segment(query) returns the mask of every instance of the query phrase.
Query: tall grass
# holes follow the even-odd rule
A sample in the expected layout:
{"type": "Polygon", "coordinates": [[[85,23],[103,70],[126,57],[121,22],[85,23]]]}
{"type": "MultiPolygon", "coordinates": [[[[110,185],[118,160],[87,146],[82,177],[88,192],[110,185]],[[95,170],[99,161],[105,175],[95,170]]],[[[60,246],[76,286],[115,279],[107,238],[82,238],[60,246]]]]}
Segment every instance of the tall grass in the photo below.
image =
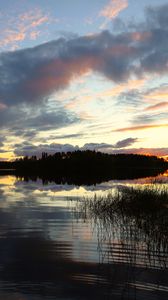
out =
{"type": "Polygon", "coordinates": [[[155,213],[162,210],[166,213],[168,208],[168,189],[164,186],[155,186],[151,186],[141,187],[124,187],[113,191],[105,196],[99,196],[95,195],[93,198],[89,198],[85,199],[82,205],[89,211],[95,215],[100,216],[112,216],[114,213],[130,215],[131,216],[135,215],[136,216],[148,214],[149,215],[155,213]]]}
{"type": "Polygon", "coordinates": [[[99,243],[99,248],[103,248],[104,241],[111,245],[110,249],[114,249],[114,241],[118,240],[118,243],[121,244],[130,249],[131,249],[134,244],[134,249],[130,255],[131,262],[133,256],[137,257],[142,253],[141,251],[142,243],[145,243],[146,255],[146,260],[152,266],[159,265],[163,267],[168,266],[168,189],[163,185],[150,185],[152,186],[140,187],[126,187],[114,190],[105,196],[95,196],[91,198],[84,199],[81,203],[80,211],[83,211],[83,218],[90,218],[93,220],[96,227],[99,243]]]}

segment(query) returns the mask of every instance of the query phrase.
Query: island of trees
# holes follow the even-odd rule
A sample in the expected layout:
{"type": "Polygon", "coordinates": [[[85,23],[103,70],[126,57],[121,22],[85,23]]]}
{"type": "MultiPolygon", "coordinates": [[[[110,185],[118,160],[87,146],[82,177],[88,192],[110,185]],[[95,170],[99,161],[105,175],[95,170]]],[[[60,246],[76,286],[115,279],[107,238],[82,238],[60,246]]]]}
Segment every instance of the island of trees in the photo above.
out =
{"type": "Polygon", "coordinates": [[[38,177],[43,179],[44,181],[55,181],[61,183],[80,183],[84,182],[87,184],[91,184],[112,179],[128,179],[151,176],[155,176],[163,172],[168,169],[168,162],[161,158],[155,156],[151,156],[132,154],[110,154],[87,150],[86,151],[62,152],[56,153],[53,155],[49,155],[46,153],[42,153],[41,159],[34,156],[30,157],[26,156],[11,162],[0,162],[0,173],[6,172],[14,174],[17,176],[21,177],[34,179],[38,177]]]}

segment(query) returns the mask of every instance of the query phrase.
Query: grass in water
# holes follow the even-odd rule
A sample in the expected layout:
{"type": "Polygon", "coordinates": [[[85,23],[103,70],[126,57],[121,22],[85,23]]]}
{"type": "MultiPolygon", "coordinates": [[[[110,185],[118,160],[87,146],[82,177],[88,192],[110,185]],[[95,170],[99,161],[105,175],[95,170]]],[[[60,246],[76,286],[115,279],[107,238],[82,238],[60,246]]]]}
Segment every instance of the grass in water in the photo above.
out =
{"type": "Polygon", "coordinates": [[[105,196],[99,196],[95,195],[94,198],[89,199],[85,199],[83,203],[85,210],[88,210],[98,216],[104,215],[111,216],[115,213],[128,215],[133,216],[137,216],[141,215],[158,213],[160,211],[164,210],[164,212],[167,212],[168,204],[168,189],[163,186],[158,187],[158,186],[148,186],[143,188],[139,187],[124,187],[116,190],[109,193],[105,196]]]}
{"type": "MultiPolygon", "coordinates": [[[[125,187],[114,190],[105,196],[96,196],[82,200],[79,208],[83,215],[84,220],[88,218],[93,220],[93,223],[96,227],[99,244],[99,248],[103,250],[103,243],[107,241],[110,246],[111,251],[110,255],[112,256],[112,249],[115,249],[115,244],[118,239],[119,245],[123,245],[124,249],[134,249],[130,251],[130,258],[131,262],[134,256],[136,262],[138,261],[138,257],[144,253],[146,253],[146,260],[153,267],[168,267],[168,230],[167,232],[168,224],[168,189],[163,185],[150,185],[152,186],[140,187],[125,187]],[[141,249],[144,247],[145,251],[141,249]]],[[[124,252],[123,257],[127,254],[124,252]]]]}

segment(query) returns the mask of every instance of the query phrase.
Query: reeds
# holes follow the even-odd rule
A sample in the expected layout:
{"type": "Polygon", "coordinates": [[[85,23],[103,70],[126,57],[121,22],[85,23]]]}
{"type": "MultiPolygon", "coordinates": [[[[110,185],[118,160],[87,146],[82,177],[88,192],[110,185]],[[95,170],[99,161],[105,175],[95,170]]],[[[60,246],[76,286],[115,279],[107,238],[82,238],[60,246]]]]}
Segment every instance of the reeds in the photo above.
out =
{"type": "MultiPolygon", "coordinates": [[[[141,248],[143,243],[146,250],[146,263],[154,267],[168,267],[168,230],[167,232],[168,224],[168,190],[165,185],[147,185],[149,186],[137,187],[124,187],[113,190],[105,196],[98,196],[96,195],[92,198],[88,198],[81,201],[80,211],[83,212],[83,216],[86,220],[88,218],[93,220],[96,229],[99,242],[99,248],[103,248],[103,243],[108,241],[108,245],[111,245],[109,249],[114,249],[114,241],[118,240],[118,244],[130,248],[134,245],[134,249],[130,255],[130,259],[132,260],[133,256],[139,257],[143,252],[141,248]]],[[[125,257],[125,251],[122,257],[125,257]]]]}
{"type": "Polygon", "coordinates": [[[98,196],[96,195],[92,198],[86,198],[82,205],[86,206],[85,211],[86,209],[95,215],[100,216],[106,215],[106,217],[111,216],[115,213],[120,214],[124,214],[130,216],[136,216],[148,214],[149,215],[156,213],[163,210],[166,214],[168,207],[168,189],[163,185],[157,186],[159,185],[150,185],[152,186],[138,187],[125,187],[112,191],[105,196],[98,196]]]}

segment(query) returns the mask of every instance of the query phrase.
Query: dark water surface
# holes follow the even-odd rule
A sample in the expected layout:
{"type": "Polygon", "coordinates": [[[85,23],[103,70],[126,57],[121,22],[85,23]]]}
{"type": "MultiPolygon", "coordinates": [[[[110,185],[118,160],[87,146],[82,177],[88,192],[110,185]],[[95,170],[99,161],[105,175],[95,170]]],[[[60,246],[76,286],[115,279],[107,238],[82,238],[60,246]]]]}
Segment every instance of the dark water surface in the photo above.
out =
{"type": "Polygon", "coordinates": [[[119,185],[146,184],[158,184],[163,183],[168,189],[168,173],[155,179],[151,178],[136,180],[111,181],[94,186],[77,187],[70,185],[57,185],[53,183],[44,186],[40,180],[27,182],[17,179],[13,176],[0,176],[0,299],[5,300],[75,299],[146,299],[157,299],[161,300],[168,299],[168,234],[160,230],[162,223],[157,231],[151,222],[137,225],[134,219],[115,219],[109,222],[102,222],[91,217],[87,217],[80,209],[79,200],[84,197],[89,197],[95,194],[103,194],[119,185]]]}

